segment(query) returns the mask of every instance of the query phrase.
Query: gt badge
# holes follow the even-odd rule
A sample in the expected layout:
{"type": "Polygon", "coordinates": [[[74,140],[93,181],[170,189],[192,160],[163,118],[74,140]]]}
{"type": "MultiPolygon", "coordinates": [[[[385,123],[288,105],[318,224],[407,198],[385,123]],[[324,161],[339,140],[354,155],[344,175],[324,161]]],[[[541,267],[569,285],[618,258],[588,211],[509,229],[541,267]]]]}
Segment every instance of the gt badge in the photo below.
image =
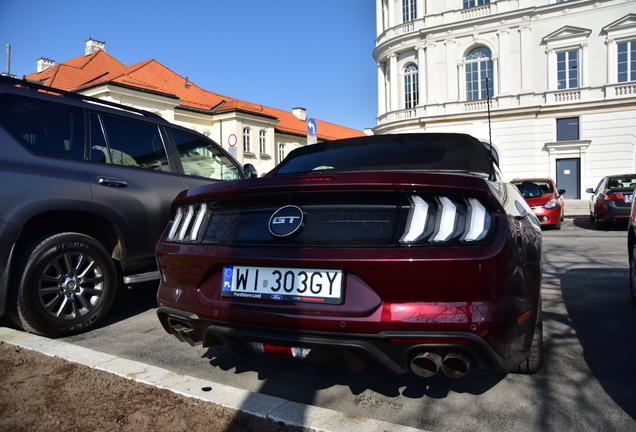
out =
{"type": "Polygon", "coordinates": [[[291,205],[280,208],[275,212],[274,212],[269,221],[268,226],[271,235],[275,237],[287,237],[299,231],[304,225],[304,213],[299,207],[291,205]]]}

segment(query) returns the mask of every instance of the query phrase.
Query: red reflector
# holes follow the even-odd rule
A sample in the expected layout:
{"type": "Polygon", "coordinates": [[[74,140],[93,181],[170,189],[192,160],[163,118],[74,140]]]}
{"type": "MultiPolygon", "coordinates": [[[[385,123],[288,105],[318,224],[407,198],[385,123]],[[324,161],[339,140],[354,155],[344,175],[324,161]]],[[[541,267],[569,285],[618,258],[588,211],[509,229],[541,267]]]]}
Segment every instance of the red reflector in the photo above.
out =
{"type": "Polygon", "coordinates": [[[470,340],[460,339],[427,339],[405,338],[390,338],[390,341],[396,343],[424,343],[428,344],[439,343],[470,343],[470,340]]]}
{"type": "Polygon", "coordinates": [[[265,354],[281,356],[288,357],[292,357],[292,349],[291,347],[271,345],[269,344],[263,344],[264,352],[265,354]]]}
{"type": "Polygon", "coordinates": [[[605,199],[607,200],[624,199],[626,199],[625,198],[624,194],[608,194],[605,199]]]}

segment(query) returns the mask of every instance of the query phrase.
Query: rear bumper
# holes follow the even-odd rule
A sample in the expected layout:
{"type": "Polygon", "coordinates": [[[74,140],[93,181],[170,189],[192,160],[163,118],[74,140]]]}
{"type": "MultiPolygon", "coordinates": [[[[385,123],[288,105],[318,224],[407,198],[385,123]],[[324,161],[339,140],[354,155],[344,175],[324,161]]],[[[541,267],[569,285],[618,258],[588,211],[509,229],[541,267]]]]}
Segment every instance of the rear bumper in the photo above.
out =
{"type": "Polygon", "coordinates": [[[414,357],[423,352],[434,352],[443,356],[452,351],[458,351],[467,355],[482,369],[490,369],[504,373],[513,369],[528,357],[529,351],[518,351],[507,357],[502,357],[494,351],[490,345],[479,336],[469,332],[453,331],[385,331],[374,334],[320,332],[296,329],[291,331],[271,327],[237,326],[223,322],[201,319],[194,314],[172,308],[160,307],[157,312],[160,321],[165,330],[184,342],[205,347],[224,345],[232,355],[237,356],[252,353],[249,342],[256,342],[293,347],[310,348],[311,352],[305,360],[319,362],[338,357],[342,359],[349,370],[355,372],[365,366],[371,359],[396,374],[407,373],[409,364],[414,357]]]}

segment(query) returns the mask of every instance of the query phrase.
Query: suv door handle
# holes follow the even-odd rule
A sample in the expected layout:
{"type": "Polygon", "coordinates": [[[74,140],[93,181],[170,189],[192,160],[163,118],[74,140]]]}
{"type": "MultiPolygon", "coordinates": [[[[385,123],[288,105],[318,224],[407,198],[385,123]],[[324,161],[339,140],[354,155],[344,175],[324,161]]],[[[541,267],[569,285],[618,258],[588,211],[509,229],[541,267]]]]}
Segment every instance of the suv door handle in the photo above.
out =
{"type": "Polygon", "coordinates": [[[117,187],[125,187],[127,186],[127,182],[118,179],[106,177],[101,177],[101,175],[98,179],[99,184],[106,186],[117,187]]]}

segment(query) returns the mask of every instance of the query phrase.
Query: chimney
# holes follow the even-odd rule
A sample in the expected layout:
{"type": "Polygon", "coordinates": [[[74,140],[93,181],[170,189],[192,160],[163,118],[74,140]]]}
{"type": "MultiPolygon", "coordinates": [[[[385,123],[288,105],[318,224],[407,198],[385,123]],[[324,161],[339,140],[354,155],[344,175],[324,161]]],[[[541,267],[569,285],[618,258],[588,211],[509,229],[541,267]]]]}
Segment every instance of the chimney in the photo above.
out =
{"type": "Polygon", "coordinates": [[[307,120],[306,115],[306,109],[304,108],[298,107],[292,109],[292,113],[300,120],[302,121],[306,121],[307,120]]]}
{"type": "Polygon", "coordinates": [[[105,51],[105,42],[98,41],[91,38],[88,38],[90,39],[86,41],[85,54],[87,56],[88,56],[98,51],[98,50],[102,50],[105,51]]]}
{"type": "Polygon", "coordinates": [[[39,58],[37,62],[37,73],[42,72],[47,69],[55,65],[55,61],[45,58],[39,58]]]}

